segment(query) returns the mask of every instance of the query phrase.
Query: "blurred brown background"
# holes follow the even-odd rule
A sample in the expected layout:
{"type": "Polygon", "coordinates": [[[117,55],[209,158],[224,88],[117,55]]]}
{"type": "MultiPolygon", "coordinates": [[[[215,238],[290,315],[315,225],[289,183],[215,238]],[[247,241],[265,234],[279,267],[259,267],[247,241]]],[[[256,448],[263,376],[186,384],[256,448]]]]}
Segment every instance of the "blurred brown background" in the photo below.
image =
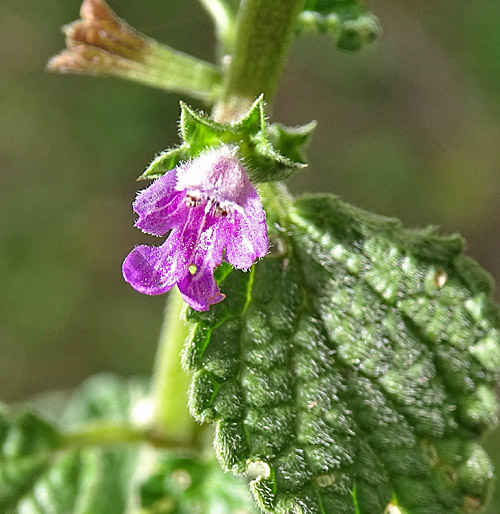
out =
{"type": "MultiPolygon", "coordinates": [[[[123,374],[148,374],[151,367],[165,298],[140,296],[121,279],[121,261],[135,244],[151,240],[132,227],[134,219],[130,205],[139,186],[134,180],[157,151],[177,142],[178,97],[126,82],[46,74],[45,61],[64,47],[60,26],[78,18],[79,0],[0,0],[0,400],[16,401],[43,390],[73,387],[87,376],[106,369],[123,374]]],[[[303,124],[314,118],[320,122],[309,150],[310,169],[291,180],[293,191],[331,191],[362,207],[401,218],[407,225],[439,224],[445,232],[459,231],[469,240],[469,252],[500,281],[500,3],[496,0],[473,2],[469,0],[374,0],[373,7],[385,31],[381,40],[356,55],[337,51],[328,37],[308,36],[296,41],[274,108],[273,118],[288,124],[303,124]]],[[[214,41],[210,20],[195,0],[111,0],[110,5],[136,28],[171,45],[212,61],[214,41]]],[[[490,435],[488,446],[500,464],[500,431],[490,435]]],[[[500,513],[500,497],[490,513],[500,513]]]]}

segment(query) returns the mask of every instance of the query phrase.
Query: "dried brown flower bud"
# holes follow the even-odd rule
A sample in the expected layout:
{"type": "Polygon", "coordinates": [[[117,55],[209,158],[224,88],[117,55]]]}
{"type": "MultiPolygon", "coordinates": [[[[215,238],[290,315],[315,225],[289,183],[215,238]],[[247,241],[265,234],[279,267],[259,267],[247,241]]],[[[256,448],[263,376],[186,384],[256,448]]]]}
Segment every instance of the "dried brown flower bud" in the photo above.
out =
{"type": "Polygon", "coordinates": [[[140,34],[117,16],[103,0],[84,0],[80,11],[81,19],[63,27],[66,38],[67,49],[50,60],[48,66],[49,70],[64,72],[91,73],[120,75],[120,70],[139,70],[138,65],[146,62],[147,56],[158,44],[154,41],[140,34]]]}
{"type": "Polygon", "coordinates": [[[63,27],[66,38],[66,49],[51,59],[47,66],[49,70],[65,73],[77,73],[114,76],[124,78],[167,90],[185,92],[199,98],[206,99],[214,95],[215,88],[219,85],[221,80],[220,73],[214,65],[199,60],[191,56],[184,54],[139,33],[113,12],[104,0],[84,0],[80,11],[81,19],[63,27]]]}

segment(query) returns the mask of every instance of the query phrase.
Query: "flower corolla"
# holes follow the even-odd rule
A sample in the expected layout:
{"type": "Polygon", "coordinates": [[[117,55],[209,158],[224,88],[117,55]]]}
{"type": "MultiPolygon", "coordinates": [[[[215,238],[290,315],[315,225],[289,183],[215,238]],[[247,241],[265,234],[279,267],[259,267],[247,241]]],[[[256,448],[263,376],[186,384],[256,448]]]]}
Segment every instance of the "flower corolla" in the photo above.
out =
{"type": "Polygon", "coordinates": [[[263,257],[268,251],[268,242],[265,215],[260,199],[237,155],[238,147],[231,145],[224,145],[207,150],[197,157],[169,171],[139,193],[133,205],[138,217],[135,225],[144,232],[161,237],[170,232],[164,243],[160,247],[142,245],[135,248],[125,259],[122,269],[124,278],[139,292],[150,295],[164,294],[176,284],[183,298],[192,308],[202,311],[226,298],[219,290],[213,275],[214,269],[224,260],[239,269],[249,269],[256,259],[263,257]]]}

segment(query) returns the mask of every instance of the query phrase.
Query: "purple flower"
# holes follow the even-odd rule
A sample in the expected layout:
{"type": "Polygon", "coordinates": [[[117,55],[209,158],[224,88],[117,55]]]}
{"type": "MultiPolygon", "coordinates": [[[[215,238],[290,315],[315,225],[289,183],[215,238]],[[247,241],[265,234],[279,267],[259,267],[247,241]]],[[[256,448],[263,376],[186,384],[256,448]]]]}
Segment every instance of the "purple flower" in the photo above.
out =
{"type": "Polygon", "coordinates": [[[267,231],[264,212],[258,196],[237,156],[237,147],[224,145],[214,149],[209,149],[198,157],[171,170],[138,194],[133,207],[138,216],[136,226],[147,233],[161,237],[170,231],[165,242],[160,247],[138,246],[126,258],[123,264],[123,276],[138,292],[151,295],[163,294],[177,284],[185,301],[195,310],[208,310],[210,305],[222,301],[225,297],[219,290],[213,275],[214,269],[221,264],[223,252],[225,261],[240,269],[249,269],[256,259],[264,256],[268,249],[267,231]]]}

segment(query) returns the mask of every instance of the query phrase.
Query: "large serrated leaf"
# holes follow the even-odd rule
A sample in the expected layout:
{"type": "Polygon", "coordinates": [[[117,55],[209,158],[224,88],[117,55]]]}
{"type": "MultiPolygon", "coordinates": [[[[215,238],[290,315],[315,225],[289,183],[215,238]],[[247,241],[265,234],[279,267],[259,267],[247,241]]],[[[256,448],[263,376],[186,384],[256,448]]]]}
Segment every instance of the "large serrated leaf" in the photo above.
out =
{"type": "Polygon", "coordinates": [[[197,156],[208,148],[226,144],[237,144],[239,156],[243,159],[253,182],[282,181],[306,166],[303,151],[315,127],[314,122],[302,127],[289,128],[278,124],[268,125],[265,114],[265,104],[261,96],[255,102],[248,112],[240,121],[233,123],[219,123],[202,113],[196,111],[181,102],[181,112],[180,129],[182,142],[180,146],[166,150],[155,157],[140,179],[156,179],[182,162],[197,156]]]}
{"type": "Polygon", "coordinates": [[[205,313],[189,311],[188,317],[194,325],[183,362],[194,372],[189,405],[197,420],[216,422],[216,451],[223,468],[255,477],[250,487],[264,512],[289,513],[381,514],[386,511],[412,514],[455,514],[479,511],[485,502],[493,468],[477,439],[497,419],[498,409],[493,387],[500,371],[499,314],[490,299],[490,279],[473,261],[463,255],[463,241],[458,237],[439,237],[434,229],[407,231],[397,221],[372,215],[328,195],[303,198],[283,205],[267,193],[267,205],[277,204],[267,213],[273,250],[247,274],[224,267],[219,272],[219,286],[228,298],[205,313]]]}

